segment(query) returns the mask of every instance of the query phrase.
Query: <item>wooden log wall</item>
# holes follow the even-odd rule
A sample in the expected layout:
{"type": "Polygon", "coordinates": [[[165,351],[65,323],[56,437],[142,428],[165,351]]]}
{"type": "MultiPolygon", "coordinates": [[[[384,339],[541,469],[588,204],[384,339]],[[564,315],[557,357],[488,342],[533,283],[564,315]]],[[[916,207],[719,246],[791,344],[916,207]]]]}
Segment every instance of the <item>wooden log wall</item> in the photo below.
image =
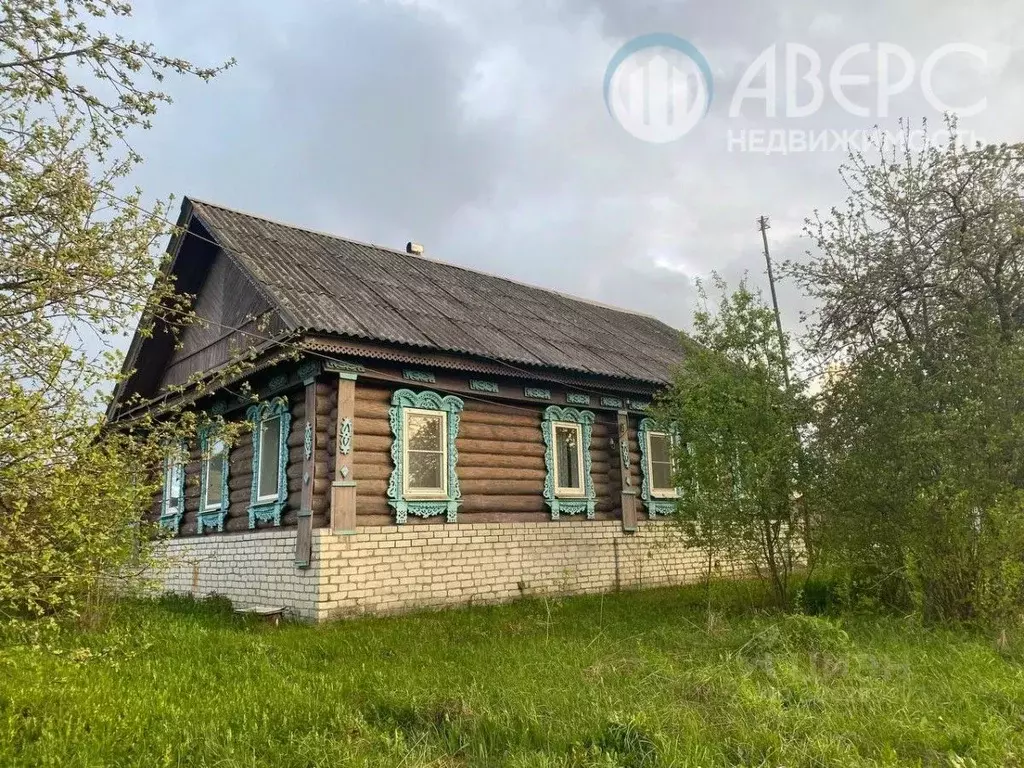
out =
{"type": "Polygon", "coordinates": [[[315,442],[314,457],[316,463],[312,498],[313,528],[328,525],[331,484],[333,477],[333,453],[330,449],[332,434],[336,431],[332,417],[332,410],[336,410],[336,379],[329,374],[320,376],[316,383],[316,398],[317,430],[315,442]]]}
{"type": "MultiPolygon", "coordinates": [[[[466,398],[456,445],[459,452],[458,471],[462,493],[459,522],[521,522],[550,520],[550,512],[542,495],[546,474],[541,424],[546,404],[487,402],[466,398]]],[[[360,378],[356,386],[352,473],[356,486],[357,526],[394,524],[394,511],[387,503],[387,486],[392,470],[389,411],[392,394],[400,385],[360,378]]],[[[338,433],[336,376],[325,372],[316,383],[317,430],[315,448],[316,463],[312,507],[314,528],[330,525],[330,500],[338,433]]],[[[616,412],[592,409],[596,416],[591,447],[592,475],[597,502],[596,519],[621,519],[620,453],[610,442],[617,433],[616,412]]],[[[252,440],[248,432],[240,436],[230,451],[229,480],[230,505],[225,522],[225,532],[247,532],[252,478],[252,440]]],[[[301,502],[305,417],[304,389],[287,392],[292,418],[288,441],[289,455],[287,471],[289,495],[282,517],[282,527],[296,526],[301,502]]],[[[196,439],[186,469],[185,509],[179,536],[195,536],[200,490],[200,453],[196,439]]],[[[642,478],[637,430],[639,419],[634,413],[629,417],[630,469],[634,489],[639,493],[642,478]]],[[[443,523],[443,516],[423,520],[410,515],[408,524],[443,523]]],[[[160,498],[158,494],[149,517],[154,520],[159,516],[160,498]]],[[[639,507],[639,518],[647,518],[645,509],[639,507]]],[[[258,523],[258,528],[274,527],[268,523],[258,523]]]]}
{"type": "MultiPolygon", "coordinates": [[[[466,398],[456,445],[459,455],[457,468],[462,494],[459,522],[517,522],[550,520],[550,512],[543,495],[546,474],[542,422],[545,405],[489,403],[466,398]]],[[[353,451],[353,475],[356,482],[357,525],[362,526],[392,524],[395,513],[387,503],[387,485],[393,466],[390,453],[392,441],[389,413],[391,397],[396,386],[360,378],[356,387],[353,451]]],[[[591,449],[592,475],[597,502],[596,519],[619,519],[621,515],[621,481],[618,467],[619,452],[610,446],[617,429],[615,412],[596,410],[591,449]]],[[[637,485],[639,481],[639,456],[635,427],[632,423],[632,463],[637,485]]],[[[409,524],[442,523],[443,516],[421,520],[410,515],[409,524]]]]}
{"type": "MultiPolygon", "coordinates": [[[[301,502],[306,414],[304,389],[299,388],[286,393],[292,418],[287,441],[288,459],[286,471],[288,495],[282,515],[282,527],[294,527],[297,523],[301,502]]],[[[243,532],[249,530],[248,513],[251,497],[253,447],[251,433],[247,431],[239,436],[230,450],[228,484],[230,502],[224,528],[225,532],[243,532]]],[[[317,463],[314,482],[312,506],[314,528],[327,525],[331,475],[331,468],[328,464],[328,434],[332,428],[330,420],[332,389],[325,376],[324,381],[318,381],[316,403],[318,418],[315,455],[317,463]]],[[[201,457],[197,439],[190,442],[190,459],[186,466],[185,501],[179,536],[194,536],[200,502],[201,457]]],[[[160,514],[161,494],[158,494],[149,519],[156,520],[160,514]]],[[[257,529],[274,528],[273,524],[259,522],[257,529]]],[[[244,413],[229,415],[229,418],[244,419],[244,413]]],[[[216,535],[215,531],[207,531],[202,535],[216,535]]]]}

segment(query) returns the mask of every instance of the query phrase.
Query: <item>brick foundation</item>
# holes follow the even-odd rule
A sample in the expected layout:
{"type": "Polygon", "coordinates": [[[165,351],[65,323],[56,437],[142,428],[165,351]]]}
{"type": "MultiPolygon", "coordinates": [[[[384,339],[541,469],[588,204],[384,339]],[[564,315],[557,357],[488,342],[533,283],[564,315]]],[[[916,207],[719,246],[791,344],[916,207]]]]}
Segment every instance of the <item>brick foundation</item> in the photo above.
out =
{"type": "Polygon", "coordinates": [[[295,531],[266,531],[175,540],[166,545],[166,568],[159,580],[167,591],[202,596],[211,593],[223,594],[239,605],[265,604],[283,606],[294,616],[317,621],[363,613],[391,613],[417,608],[500,602],[531,595],[587,593],[691,582],[700,578],[706,565],[701,552],[683,547],[669,523],[641,522],[639,533],[625,534],[619,521],[568,520],[557,522],[424,525],[365,527],[350,535],[337,535],[324,528],[314,531],[312,566],[303,570],[294,567],[295,531]]]}
{"type": "Polygon", "coordinates": [[[160,569],[150,575],[163,591],[199,597],[215,594],[227,597],[237,606],[270,605],[284,607],[290,615],[310,620],[317,620],[318,572],[316,568],[299,569],[294,566],[296,530],[291,529],[173,539],[161,545],[160,569]]]}

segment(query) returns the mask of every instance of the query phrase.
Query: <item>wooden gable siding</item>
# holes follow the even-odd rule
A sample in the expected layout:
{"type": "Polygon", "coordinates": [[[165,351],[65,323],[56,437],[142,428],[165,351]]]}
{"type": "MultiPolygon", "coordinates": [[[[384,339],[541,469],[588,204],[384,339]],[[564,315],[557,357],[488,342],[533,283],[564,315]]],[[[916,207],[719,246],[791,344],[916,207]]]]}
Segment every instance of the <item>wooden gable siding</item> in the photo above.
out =
{"type": "MultiPolygon", "coordinates": [[[[457,469],[463,498],[458,515],[459,522],[521,522],[550,520],[550,511],[543,497],[546,474],[542,428],[544,405],[515,404],[466,399],[456,446],[459,453],[457,469]]],[[[353,448],[353,478],[356,482],[356,518],[358,526],[394,524],[394,512],[387,502],[387,486],[393,467],[390,450],[393,441],[389,418],[390,403],[393,392],[402,386],[362,379],[356,385],[353,448]]],[[[621,519],[621,485],[618,450],[611,447],[611,439],[617,432],[615,412],[596,410],[591,449],[592,475],[597,502],[596,519],[621,519]]],[[[630,417],[630,454],[634,487],[639,488],[640,480],[636,417],[630,417]]],[[[408,524],[444,524],[444,517],[421,519],[410,516],[408,524]]]]}
{"type": "MultiPolygon", "coordinates": [[[[252,466],[253,448],[251,433],[245,431],[230,449],[228,474],[229,506],[225,522],[225,532],[240,532],[249,530],[248,514],[253,478],[252,466]]],[[[288,495],[282,516],[282,527],[293,527],[297,524],[301,501],[305,436],[306,409],[304,391],[300,389],[286,393],[292,418],[287,442],[288,450],[287,476],[288,495]]],[[[190,457],[186,469],[184,514],[181,521],[179,536],[195,536],[200,500],[201,457],[197,439],[190,442],[190,457]]],[[[316,469],[312,500],[313,527],[327,526],[330,482],[326,462],[316,469]]],[[[320,416],[316,441],[318,458],[325,455],[330,427],[326,418],[329,412],[331,387],[321,382],[317,387],[317,411],[320,416]]],[[[161,499],[159,493],[154,502],[149,519],[155,521],[160,513],[161,499]]],[[[259,522],[257,529],[273,528],[273,524],[259,522]]],[[[237,412],[228,418],[242,419],[245,415],[237,412]]],[[[213,531],[208,531],[201,535],[218,535],[213,531]]]]}
{"type": "Polygon", "coordinates": [[[263,339],[280,331],[281,325],[269,303],[256,289],[250,278],[222,252],[218,251],[209,266],[209,273],[193,305],[198,320],[183,330],[179,348],[174,352],[161,381],[161,388],[184,384],[193,375],[211,370],[225,363],[245,348],[262,343],[263,339]]]}

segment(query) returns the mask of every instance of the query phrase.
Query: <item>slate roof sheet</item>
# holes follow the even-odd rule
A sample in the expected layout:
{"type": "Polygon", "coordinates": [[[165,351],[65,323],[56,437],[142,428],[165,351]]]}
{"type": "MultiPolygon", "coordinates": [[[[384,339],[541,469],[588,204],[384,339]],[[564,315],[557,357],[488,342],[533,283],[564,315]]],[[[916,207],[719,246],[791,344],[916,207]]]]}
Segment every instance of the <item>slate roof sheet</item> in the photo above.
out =
{"type": "Polygon", "coordinates": [[[661,384],[669,381],[671,366],[683,358],[679,332],[650,316],[606,306],[427,258],[297,228],[194,199],[185,200],[210,235],[261,285],[294,328],[335,335],[488,358],[515,365],[557,369],[661,384]]]}

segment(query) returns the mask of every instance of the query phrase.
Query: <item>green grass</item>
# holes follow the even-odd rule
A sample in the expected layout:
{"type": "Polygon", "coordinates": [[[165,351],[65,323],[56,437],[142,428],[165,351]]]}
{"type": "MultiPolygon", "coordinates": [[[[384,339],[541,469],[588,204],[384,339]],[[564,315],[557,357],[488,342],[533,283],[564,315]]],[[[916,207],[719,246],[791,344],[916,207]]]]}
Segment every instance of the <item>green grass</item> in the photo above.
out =
{"type": "Polygon", "coordinates": [[[0,651],[0,765],[7,766],[391,766],[589,766],[643,768],[682,766],[1018,765],[1024,750],[1024,652],[997,648],[991,636],[966,629],[930,628],[899,618],[853,617],[837,621],[769,615],[735,607],[708,626],[697,590],[664,590],[345,622],[322,627],[249,625],[218,605],[175,601],[123,604],[103,632],[69,634],[49,648],[10,644],[0,651]]]}

